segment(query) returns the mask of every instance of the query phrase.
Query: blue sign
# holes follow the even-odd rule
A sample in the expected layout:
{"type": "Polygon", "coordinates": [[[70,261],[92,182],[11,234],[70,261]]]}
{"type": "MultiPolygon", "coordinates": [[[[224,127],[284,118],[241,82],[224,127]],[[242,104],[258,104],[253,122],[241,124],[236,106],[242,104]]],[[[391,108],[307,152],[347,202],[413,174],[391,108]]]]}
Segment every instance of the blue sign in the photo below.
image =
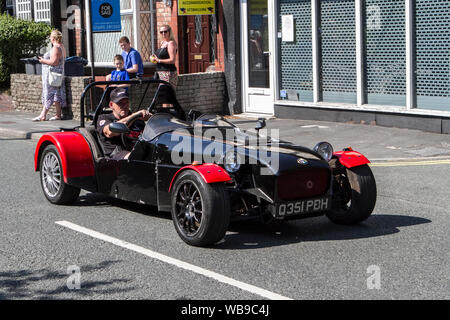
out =
{"type": "Polygon", "coordinates": [[[114,32],[121,31],[120,0],[91,0],[91,6],[92,28],[92,32],[114,32]]]}

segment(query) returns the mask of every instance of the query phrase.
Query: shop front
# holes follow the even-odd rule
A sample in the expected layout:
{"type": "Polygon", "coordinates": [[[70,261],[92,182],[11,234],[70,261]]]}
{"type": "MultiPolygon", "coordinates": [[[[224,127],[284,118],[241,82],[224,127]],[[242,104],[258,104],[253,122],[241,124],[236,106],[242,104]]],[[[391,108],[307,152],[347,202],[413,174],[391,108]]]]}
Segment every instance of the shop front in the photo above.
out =
{"type": "Polygon", "coordinates": [[[417,122],[420,117],[426,122],[429,117],[450,119],[450,61],[448,57],[450,50],[450,3],[437,0],[283,0],[274,1],[254,0],[243,0],[239,2],[241,7],[242,91],[243,111],[293,118],[317,118],[317,114],[329,114],[329,120],[335,120],[337,112],[344,121],[374,121],[380,123],[382,118],[405,116],[403,122],[417,122]]]}

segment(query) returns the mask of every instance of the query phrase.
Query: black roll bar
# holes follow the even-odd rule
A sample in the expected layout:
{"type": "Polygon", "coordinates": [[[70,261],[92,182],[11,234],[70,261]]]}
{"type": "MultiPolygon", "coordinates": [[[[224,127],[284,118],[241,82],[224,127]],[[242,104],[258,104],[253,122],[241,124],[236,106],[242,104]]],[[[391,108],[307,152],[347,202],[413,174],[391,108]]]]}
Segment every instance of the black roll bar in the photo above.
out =
{"type": "MultiPolygon", "coordinates": [[[[168,82],[162,80],[150,79],[131,79],[133,80],[121,81],[98,81],[92,82],[86,86],[82,93],[80,100],[80,127],[85,127],[85,118],[89,117],[85,113],[85,107],[84,103],[85,97],[89,89],[90,89],[94,86],[119,84],[144,84],[148,83],[149,84],[153,83],[162,84],[170,86],[168,82]]],[[[148,86],[145,91],[144,96],[147,92],[148,86]]],[[[174,95],[175,94],[173,89],[172,91],[174,95]]],[[[141,102],[142,104],[143,99],[142,97],[141,102]]]]}

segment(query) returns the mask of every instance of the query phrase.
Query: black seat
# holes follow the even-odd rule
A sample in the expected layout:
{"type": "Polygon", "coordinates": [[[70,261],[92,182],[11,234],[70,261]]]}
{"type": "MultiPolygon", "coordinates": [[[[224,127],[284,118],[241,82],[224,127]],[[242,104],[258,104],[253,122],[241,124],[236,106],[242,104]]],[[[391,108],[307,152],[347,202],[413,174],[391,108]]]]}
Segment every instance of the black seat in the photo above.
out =
{"type": "Polygon", "coordinates": [[[105,154],[104,149],[99,139],[97,130],[96,129],[93,125],[90,125],[86,127],[81,127],[78,129],[81,134],[85,137],[91,147],[94,159],[96,159],[96,160],[100,158],[105,157],[105,154]]]}

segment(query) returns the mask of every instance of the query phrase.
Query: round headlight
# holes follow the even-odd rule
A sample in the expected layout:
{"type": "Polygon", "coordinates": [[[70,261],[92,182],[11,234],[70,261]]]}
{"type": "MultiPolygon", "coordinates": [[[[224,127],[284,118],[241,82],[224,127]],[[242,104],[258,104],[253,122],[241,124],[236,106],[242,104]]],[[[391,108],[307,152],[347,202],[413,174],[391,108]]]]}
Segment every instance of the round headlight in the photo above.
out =
{"type": "Polygon", "coordinates": [[[237,172],[240,168],[241,164],[240,165],[240,160],[237,154],[233,152],[230,152],[226,154],[224,158],[224,167],[228,172],[233,173],[237,172]]]}
{"type": "Polygon", "coordinates": [[[314,148],[313,150],[322,156],[326,161],[330,161],[332,157],[333,153],[333,148],[330,143],[326,142],[319,142],[314,148]]]}

